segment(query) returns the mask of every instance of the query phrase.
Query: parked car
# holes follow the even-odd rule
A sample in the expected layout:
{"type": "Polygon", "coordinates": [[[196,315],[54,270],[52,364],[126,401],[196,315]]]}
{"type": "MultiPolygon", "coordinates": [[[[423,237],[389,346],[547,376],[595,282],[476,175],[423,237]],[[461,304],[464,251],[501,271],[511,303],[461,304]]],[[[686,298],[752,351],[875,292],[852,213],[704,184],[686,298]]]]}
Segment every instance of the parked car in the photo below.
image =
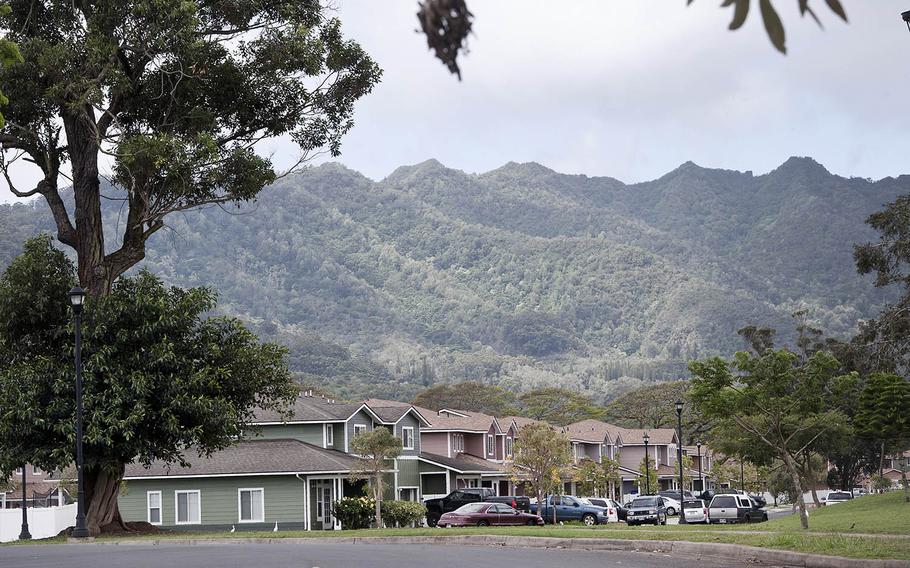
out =
{"type": "Polygon", "coordinates": [[[536,526],[545,524],[539,516],[522,512],[506,504],[486,502],[475,502],[464,505],[456,510],[445,513],[438,519],[437,526],[447,527],[462,526],[504,526],[527,525],[536,526]]]}
{"type": "Polygon", "coordinates": [[[427,524],[431,527],[436,526],[439,519],[445,513],[454,511],[467,504],[481,502],[495,502],[508,505],[516,509],[526,512],[530,512],[530,501],[528,497],[520,496],[496,496],[493,490],[489,488],[465,488],[453,491],[448,495],[442,498],[425,500],[424,504],[427,509],[427,524]]]}
{"type": "Polygon", "coordinates": [[[823,498],[827,506],[828,505],[842,503],[853,499],[852,493],[844,491],[831,491],[823,498]]]}
{"type": "Polygon", "coordinates": [[[586,525],[591,526],[609,522],[608,514],[605,508],[592,505],[584,502],[578,498],[570,496],[552,496],[546,499],[542,508],[535,504],[531,504],[531,512],[540,514],[546,523],[553,522],[553,516],[555,507],[556,522],[575,521],[581,521],[586,525]]]}
{"type": "Polygon", "coordinates": [[[712,500],[708,508],[708,524],[721,524],[751,522],[763,522],[768,520],[767,512],[763,511],[749,496],[737,494],[718,494],[712,500]]]}
{"type": "MultiPolygon", "coordinates": [[[[667,490],[658,492],[658,496],[659,495],[663,497],[672,499],[679,502],[681,498],[679,490],[667,490]]],[[[695,497],[690,490],[685,490],[682,495],[687,499],[695,499],[695,497]]]]}
{"type": "Polygon", "coordinates": [[[666,499],[657,495],[636,497],[629,506],[627,517],[627,524],[631,526],[647,523],[657,525],[666,525],[668,515],[666,505],[666,499]]]}
{"type": "Polygon", "coordinates": [[[664,500],[667,511],[667,516],[673,516],[677,515],[681,507],[679,501],[670,497],[662,496],[664,500]]]}
{"type": "Polygon", "coordinates": [[[603,507],[609,510],[611,507],[615,509],[618,522],[619,521],[625,521],[627,516],[627,508],[615,500],[604,498],[586,498],[592,505],[603,507]]]}
{"type": "Polygon", "coordinates": [[[579,499],[584,503],[593,506],[603,508],[606,512],[607,522],[619,522],[619,517],[618,512],[612,501],[608,499],[598,498],[587,498],[583,497],[579,499]]]}
{"type": "Polygon", "coordinates": [[[708,509],[704,501],[697,499],[687,500],[684,503],[684,512],[686,522],[690,524],[699,523],[708,523],[708,509]]]}

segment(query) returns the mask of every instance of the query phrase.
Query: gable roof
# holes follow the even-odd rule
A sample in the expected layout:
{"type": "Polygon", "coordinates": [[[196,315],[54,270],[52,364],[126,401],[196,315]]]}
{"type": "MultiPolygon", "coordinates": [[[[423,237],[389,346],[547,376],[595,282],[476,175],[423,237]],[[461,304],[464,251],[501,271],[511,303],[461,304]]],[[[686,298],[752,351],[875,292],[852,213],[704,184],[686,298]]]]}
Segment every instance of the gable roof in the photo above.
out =
{"type": "Polygon", "coordinates": [[[357,463],[357,458],[336,450],[326,449],[294,439],[271,439],[239,442],[223,450],[214,453],[209,457],[188,454],[186,460],[191,467],[182,467],[178,464],[166,464],[160,460],[154,462],[147,468],[137,463],[127,464],[123,478],[170,477],[199,477],[225,475],[260,474],[349,472],[357,463]]]}
{"type": "Polygon", "coordinates": [[[592,419],[588,419],[570,424],[565,428],[567,436],[572,441],[601,444],[606,440],[609,444],[614,444],[622,429],[623,428],[598,420],[592,419]]]}
{"type": "Polygon", "coordinates": [[[504,424],[511,423],[515,425],[516,429],[520,431],[524,427],[533,424],[540,423],[541,421],[534,419],[526,417],[516,416],[507,416],[499,419],[500,424],[504,424]]]}
{"type": "Polygon", "coordinates": [[[494,423],[497,431],[502,431],[495,417],[481,413],[450,409],[444,409],[436,411],[402,402],[379,399],[366,399],[365,404],[371,407],[388,407],[392,406],[405,407],[412,407],[430,424],[421,430],[428,432],[437,431],[454,431],[486,433],[494,423]]]}
{"type": "Polygon", "coordinates": [[[367,405],[381,420],[382,424],[395,424],[409,413],[416,417],[419,422],[424,426],[430,425],[428,420],[418,411],[412,406],[379,406],[367,405]]]}

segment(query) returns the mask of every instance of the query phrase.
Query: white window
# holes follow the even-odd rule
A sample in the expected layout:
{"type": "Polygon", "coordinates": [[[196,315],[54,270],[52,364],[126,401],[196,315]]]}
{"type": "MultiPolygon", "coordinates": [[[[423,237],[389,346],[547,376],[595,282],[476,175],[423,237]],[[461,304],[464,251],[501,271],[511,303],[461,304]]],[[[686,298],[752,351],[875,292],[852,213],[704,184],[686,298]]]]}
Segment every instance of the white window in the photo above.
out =
{"type": "Polygon", "coordinates": [[[459,433],[455,433],[457,434],[453,434],[453,451],[457,453],[464,451],[464,435],[459,433]]]}
{"type": "Polygon", "coordinates": [[[21,475],[23,470],[22,469],[21,467],[14,470],[13,474],[16,475],[21,475]]]}
{"type": "Polygon", "coordinates": [[[42,471],[39,467],[35,466],[32,466],[32,474],[35,475],[39,475],[43,472],[42,471]]]}
{"type": "Polygon", "coordinates": [[[238,489],[238,498],[239,522],[264,522],[264,491],[261,487],[256,489],[238,489]]]}
{"type": "Polygon", "coordinates": [[[190,524],[201,524],[201,518],[200,495],[200,490],[175,491],[175,523],[179,525],[190,524]]]}
{"type": "Polygon", "coordinates": [[[354,427],[354,436],[357,436],[359,434],[368,432],[367,431],[367,425],[365,424],[355,424],[354,427]]]}
{"type": "Polygon", "coordinates": [[[511,458],[513,455],[513,438],[508,436],[505,440],[505,450],[506,458],[511,458]]]}
{"type": "Polygon", "coordinates": [[[326,446],[334,446],[334,428],[333,424],[327,424],[323,427],[325,427],[325,436],[326,446]]]}
{"type": "Polygon", "coordinates": [[[149,491],[147,494],[147,522],[153,525],[160,525],[162,522],[162,509],[161,511],[162,498],[161,491],[149,491]]]}
{"type": "Polygon", "coordinates": [[[402,441],[403,449],[410,450],[414,449],[414,427],[402,427],[402,441]]]}
{"type": "Polygon", "coordinates": [[[486,447],[488,456],[489,455],[493,455],[494,451],[494,436],[489,434],[487,436],[486,447]]]}

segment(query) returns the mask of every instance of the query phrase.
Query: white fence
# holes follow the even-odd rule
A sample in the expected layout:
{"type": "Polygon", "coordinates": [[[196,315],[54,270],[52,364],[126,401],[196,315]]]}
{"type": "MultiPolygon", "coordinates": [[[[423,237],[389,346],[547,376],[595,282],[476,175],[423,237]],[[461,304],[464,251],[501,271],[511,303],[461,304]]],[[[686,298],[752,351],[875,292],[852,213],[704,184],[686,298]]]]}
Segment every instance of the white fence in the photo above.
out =
{"type": "MultiPolygon", "coordinates": [[[[77,507],[76,503],[59,507],[35,508],[27,508],[27,516],[30,533],[34,539],[54,537],[67,527],[75,525],[77,507]]],[[[22,514],[21,509],[0,509],[0,542],[7,542],[17,540],[21,530],[22,514]]]]}

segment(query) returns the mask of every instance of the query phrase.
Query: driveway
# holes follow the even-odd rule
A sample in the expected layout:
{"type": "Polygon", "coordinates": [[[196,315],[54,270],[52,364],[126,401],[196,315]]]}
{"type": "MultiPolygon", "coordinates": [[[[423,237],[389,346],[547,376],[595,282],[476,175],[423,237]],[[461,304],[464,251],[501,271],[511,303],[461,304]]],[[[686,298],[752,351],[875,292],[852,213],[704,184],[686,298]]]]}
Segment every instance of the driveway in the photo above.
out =
{"type": "Polygon", "coordinates": [[[728,560],[713,561],[702,558],[675,558],[662,554],[608,551],[574,551],[568,550],[432,545],[320,544],[237,544],[189,545],[174,544],[156,545],[105,545],[77,544],[8,546],[0,548],[0,565],[4,568],[108,568],[128,566],[132,568],[159,568],[173,566],[201,568],[363,568],[399,568],[418,567],[446,568],[520,566],[524,568],[620,567],[627,568],[754,568],[753,564],[733,564],[728,560]]]}

